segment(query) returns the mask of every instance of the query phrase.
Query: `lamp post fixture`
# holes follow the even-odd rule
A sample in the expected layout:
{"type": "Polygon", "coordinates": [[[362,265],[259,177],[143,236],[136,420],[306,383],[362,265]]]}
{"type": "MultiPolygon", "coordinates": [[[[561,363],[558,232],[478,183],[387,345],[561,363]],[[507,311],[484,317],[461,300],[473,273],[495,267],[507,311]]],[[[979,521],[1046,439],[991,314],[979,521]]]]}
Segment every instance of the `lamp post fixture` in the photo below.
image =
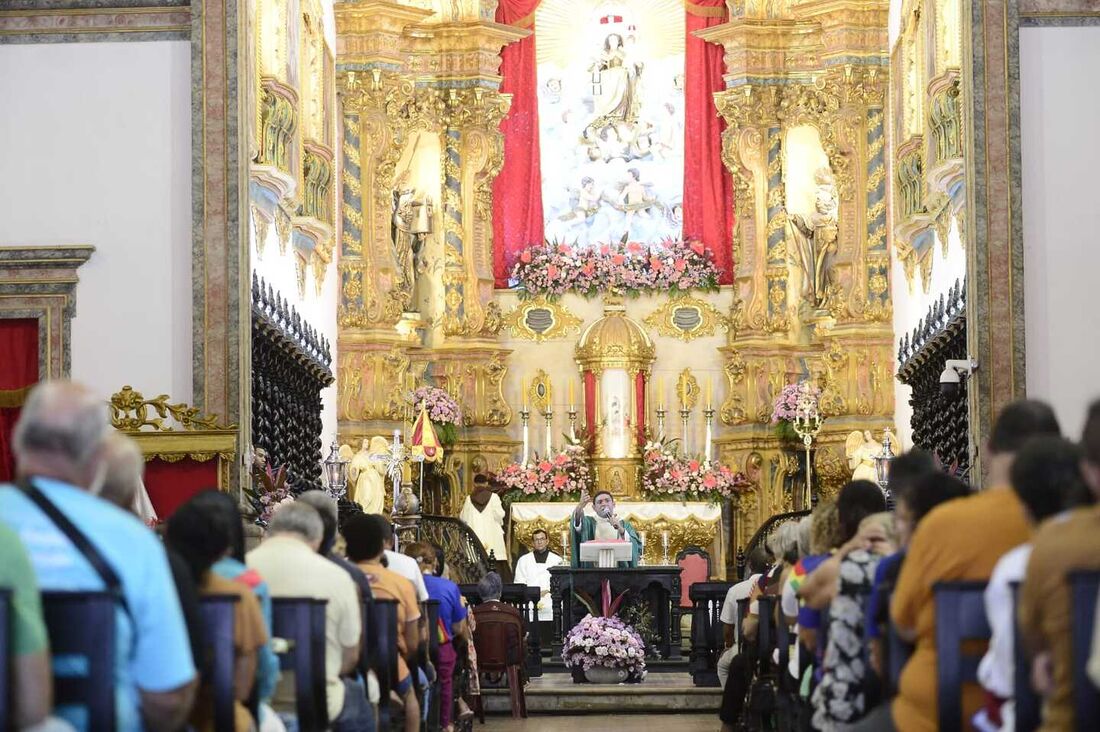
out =
{"type": "Polygon", "coordinates": [[[890,428],[885,428],[882,443],[882,451],[877,455],[873,456],[876,474],[876,481],[880,488],[886,496],[888,503],[892,503],[891,497],[889,491],[889,476],[890,464],[896,455],[893,449],[893,436],[890,428]]]}
{"type": "Polygon", "coordinates": [[[348,466],[349,461],[340,457],[338,442],[334,439],[331,446],[329,455],[324,462],[324,469],[330,495],[337,499],[346,495],[348,466]]]}

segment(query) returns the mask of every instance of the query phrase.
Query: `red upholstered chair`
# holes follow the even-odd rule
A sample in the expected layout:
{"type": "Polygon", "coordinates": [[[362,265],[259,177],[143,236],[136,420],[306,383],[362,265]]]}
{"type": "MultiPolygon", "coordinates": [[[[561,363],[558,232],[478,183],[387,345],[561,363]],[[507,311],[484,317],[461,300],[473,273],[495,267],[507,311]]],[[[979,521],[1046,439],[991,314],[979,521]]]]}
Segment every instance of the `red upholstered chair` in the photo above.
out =
{"type": "Polygon", "coordinates": [[[679,601],[680,609],[692,609],[692,602],[689,595],[691,586],[697,582],[707,582],[710,577],[710,557],[706,551],[696,546],[688,546],[679,552],[676,557],[676,563],[681,569],[681,595],[679,601]]]}

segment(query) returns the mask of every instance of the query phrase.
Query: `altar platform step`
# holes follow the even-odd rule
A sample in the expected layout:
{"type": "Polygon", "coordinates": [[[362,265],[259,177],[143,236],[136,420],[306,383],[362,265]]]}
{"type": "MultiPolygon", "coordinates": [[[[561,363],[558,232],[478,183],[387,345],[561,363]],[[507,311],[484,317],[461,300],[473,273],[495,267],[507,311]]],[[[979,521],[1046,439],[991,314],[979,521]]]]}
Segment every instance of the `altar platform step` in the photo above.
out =
{"type": "MultiPolygon", "coordinates": [[[[531,680],[526,689],[527,708],[530,714],[601,713],[702,713],[717,712],[721,701],[721,688],[695,688],[688,673],[651,670],[644,682],[636,684],[575,684],[568,673],[545,673],[540,677],[531,680]]],[[[482,688],[486,710],[490,713],[506,713],[511,709],[507,689],[482,688]]]]}

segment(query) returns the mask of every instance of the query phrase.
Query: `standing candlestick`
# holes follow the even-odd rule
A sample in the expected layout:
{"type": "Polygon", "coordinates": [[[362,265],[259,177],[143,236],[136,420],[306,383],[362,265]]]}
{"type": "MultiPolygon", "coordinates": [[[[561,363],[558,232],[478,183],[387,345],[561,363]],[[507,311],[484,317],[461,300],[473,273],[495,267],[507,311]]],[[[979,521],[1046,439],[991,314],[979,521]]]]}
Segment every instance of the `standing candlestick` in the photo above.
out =
{"type": "Polygon", "coordinates": [[[681,444],[681,453],[685,458],[688,454],[689,446],[689,427],[690,409],[683,407],[680,410],[681,425],[682,429],[681,444]]]}
{"type": "Polygon", "coordinates": [[[806,484],[802,510],[809,510],[812,506],[812,462],[811,447],[814,439],[821,430],[823,418],[818,411],[817,397],[808,383],[804,381],[800,386],[792,427],[802,440],[805,451],[806,473],[806,484]]]}
{"type": "Polygon", "coordinates": [[[668,530],[662,530],[661,534],[663,554],[662,555],[662,564],[667,567],[670,564],[669,557],[669,534],[668,530]]]}
{"type": "Polygon", "coordinates": [[[525,404],[520,412],[522,427],[522,455],[520,463],[523,467],[527,465],[529,456],[529,422],[530,412],[525,404]]]}
{"type": "Polygon", "coordinates": [[[647,532],[643,530],[638,531],[641,546],[641,550],[639,554],[639,565],[645,565],[645,552],[647,544],[647,532]]]}
{"type": "Polygon", "coordinates": [[[569,418],[570,426],[569,431],[571,440],[575,442],[577,438],[576,435],[576,429],[577,411],[574,405],[571,404],[567,413],[569,418]]]}
{"type": "Polygon", "coordinates": [[[662,404],[656,409],[657,425],[657,429],[658,441],[663,440],[665,433],[665,420],[667,413],[662,404]]]}
{"type": "Polygon", "coordinates": [[[563,530],[560,532],[562,547],[562,558],[568,561],[571,547],[569,539],[569,530],[563,530]]]}
{"type": "Polygon", "coordinates": [[[712,459],[712,438],[713,420],[715,411],[710,405],[704,410],[705,424],[705,460],[708,465],[712,459]]]}
{"type": "Polygon", "coordinates": [[[545,413],[545,457],[549,458],[552,453],[553,419],[553,413],[551,405],[548,405],[545,413]]]}

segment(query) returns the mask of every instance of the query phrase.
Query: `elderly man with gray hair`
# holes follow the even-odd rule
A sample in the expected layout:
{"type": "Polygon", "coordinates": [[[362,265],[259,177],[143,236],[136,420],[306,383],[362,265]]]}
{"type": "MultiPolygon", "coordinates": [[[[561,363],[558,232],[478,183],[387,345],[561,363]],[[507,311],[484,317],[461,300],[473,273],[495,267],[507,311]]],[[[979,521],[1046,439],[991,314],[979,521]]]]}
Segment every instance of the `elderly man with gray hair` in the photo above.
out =
{"type": "MultiPolygon", "coordinates": [[[[270,522],[265,540],[246,556],[246,564],[264,577],[273,597],[308,597],[326,600],[326,701],[331,728],[336,732],[370,730],[374,729],[374,711],[368,703],[363,685],[357,681],[341,677],[355,670],[359,655],[362,628],[358,591],[350,576],[342,569],[317,553],[324,537],[324,525],[317,510],[305,502],[296,501],[279,506],[270,522]]],[[[293,717],[294,707],[293,682],[283,676],[273,698],[273,705],[280,716],[293,717]]]]}
{"type": "MultiPolygon", "coordinates": [[[[110,589],[117,593],[119,652],[115,655],[116,730],[175,730],[184,724],[194,696],[196,676],[185,623],[162,543],[135,516],[89,493],[103,467],[98,457],[110,430],[104,402],[84,387],[67,381],[44,382],[31,391],[12,436],[18,479],[15,485],[0,486],[0,520],[20,535],[31,561],[41,591],[92,591],[110,589]]],[[[87,723],[79,708],[60,709],[58,714],[82,729],[87,723]]]]}

